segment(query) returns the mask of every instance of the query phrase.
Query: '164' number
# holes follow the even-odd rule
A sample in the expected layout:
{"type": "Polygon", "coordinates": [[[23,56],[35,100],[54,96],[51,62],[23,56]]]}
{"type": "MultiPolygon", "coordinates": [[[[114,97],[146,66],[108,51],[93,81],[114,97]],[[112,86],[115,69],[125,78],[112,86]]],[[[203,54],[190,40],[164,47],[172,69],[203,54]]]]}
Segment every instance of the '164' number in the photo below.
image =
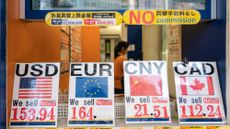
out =
{"type": "Polygon", "coordinates": [[[84,119],[89,118],[89,120],[93,120],[93,107],[90,107],[88,111],[86,108],[87,107],[80,107],[78,111],[77,113],[77,108],[75,107],[72,108],[73,113],[72,111],[73,115],[71,119],[77,119],[77,116],[76,116],[78,112],[78,115],[80,119],[84,119]]]}

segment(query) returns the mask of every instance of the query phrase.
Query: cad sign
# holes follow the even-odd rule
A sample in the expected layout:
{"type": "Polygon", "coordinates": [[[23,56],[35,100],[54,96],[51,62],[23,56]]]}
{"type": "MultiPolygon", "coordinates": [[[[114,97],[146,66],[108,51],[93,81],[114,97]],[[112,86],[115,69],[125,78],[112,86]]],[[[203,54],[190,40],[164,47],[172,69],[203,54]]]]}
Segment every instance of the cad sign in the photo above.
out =
{"type": "Polygon", "coordinates": [[[174,62],[174,69],[177,98],[178,109],[179,121],[181,123],[195,123],[193,124],[202,123],[225,123],[225,115],[223,105],[222,98],[217,70],[216,63],[214,62],[190,62],[186,64],[182,62],[174,62]]]}
{"type": "Polygon", "coordinates": [[[114,69],[112,63],[73,63],[70,65],[71,73],[70,71],[69,94],[69,100],[68,121],[68,125],[71,126],[113,126],[114,124],[114,77],[113,73],[114,69]]]}

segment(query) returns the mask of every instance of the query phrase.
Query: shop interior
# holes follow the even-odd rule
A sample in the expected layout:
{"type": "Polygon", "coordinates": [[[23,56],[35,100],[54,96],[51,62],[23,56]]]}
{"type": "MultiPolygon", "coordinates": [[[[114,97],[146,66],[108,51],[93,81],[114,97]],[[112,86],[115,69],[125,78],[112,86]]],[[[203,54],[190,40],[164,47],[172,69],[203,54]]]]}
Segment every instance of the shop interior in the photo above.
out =
{"type": "MultiPolygon", "coordinates": [[[[226,31],[226,9],[224,0],[218,1],[217,12],[217,19],[213,20],[202,20],[198,25],[157,25],[129,25],[123,24],[119,26],[114,26],[110,27],[106,26],[99,27],[93,26],[89,27],[85,26],[74,26],[52,27],[48,26],[43,20],[33,21],[29,21],[20,19],[20,11],[19,0],[9,0],[7,4],[8,16],[7,57],[7,85],[8,107],[10,107],[12,93],[14,74],[14,67],[15,63],[32,62],[61,62],[61,75],[59,96],[60,110],[59,118],[65,119],[68,114],[67,108],[68,98],[68,90],[69,62],[112,62],[114,55],[114,46],[120,41],[128,41],[130,44],[127,60],[165,60],[168,64],[168,70],[169,88],[172,110],[176,109],[175,102],[175,88],[173,76],[173,69],[171,65],[173,61],[216,61],[218,65],[219,77],[223,95],[224,103],[226,102],[226,82],[226,53],[226,31]]],[[[59,125],[65,124],[65,122],[60,121],[59,125]]],[[[121,118],[125,116],[121,116],[117,115],[117,118],[121,118]]],[[[8,110],[8,114],[10,114],[10,110],[8,110]]]]}

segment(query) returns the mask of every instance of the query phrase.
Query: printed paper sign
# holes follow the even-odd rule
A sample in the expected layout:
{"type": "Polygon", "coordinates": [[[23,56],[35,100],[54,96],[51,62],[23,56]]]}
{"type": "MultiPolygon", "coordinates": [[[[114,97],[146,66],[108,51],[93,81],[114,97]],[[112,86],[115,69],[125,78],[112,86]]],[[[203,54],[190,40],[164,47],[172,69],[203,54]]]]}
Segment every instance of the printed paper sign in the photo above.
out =
{"type": "Polygon", "coordinates": [[[113,126],[114,124],[114,72],[114,68],[112,63],[73,63],[70,65],[71,73],[70,71],[69,94],[68,125],[71,126],[113,126]]]}
{"type": "Polygon", "coordinates": [[[49,12],[46,16],[46,18],[45,19],[47,24],[51,26],[113,26],[120,25],[122,22],[122,16],[120,13],[116,12],[49,12]]]}
{"type": "Polygon", "coordinates": [[[205,124],[210,123],[225,123],[225,115],[223,105],[222,98],[219,81],[216,64],[215,62],[190,62],[189,64],[185,64],[181,62],[173,62],[174,67],[175,79],[177,95],[178,113],[179,117],[179,123],[195,123],[193,124],[201,123],[205,124]]]}
{"type": "Polygon", "coordinates": [[[14,87],[13,92],[11,109],[10,124],[11,127],[57,127],[57,113],[58,99],[59,83],[60,63],[19,63],[14,66],[15,68],[14,87]]]}
{"type": "Polygon", "coordinates": [[[177,25],[181,25],[196,24],[200,22],[201,16],[199,12],[200,11],[194,10],[127,10],[123,15],[124,22],[127,24],[134,25],[165,25],[170,24],[177,25]]]}
{"type": "Polygon", "coordinates": [[[125,95],[125,101],[126,119],[126,123],[169,123],[171,120],[170,114],[169,99],[168,87],[167,76],[166,63],[163,61],[148,61],[140,62],[132,61],[124,62],[124,73],[125,95]]]}

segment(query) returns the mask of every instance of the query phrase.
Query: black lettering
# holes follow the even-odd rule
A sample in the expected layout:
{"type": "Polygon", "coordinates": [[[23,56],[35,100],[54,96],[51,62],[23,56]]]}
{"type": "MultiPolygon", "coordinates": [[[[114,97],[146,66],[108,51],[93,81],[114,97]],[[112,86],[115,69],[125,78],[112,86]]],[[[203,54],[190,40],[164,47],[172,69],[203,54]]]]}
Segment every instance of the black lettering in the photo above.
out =
{"type": "Polygon", "coordinates": [[[205,63],[202,65],[203,69],[204,75],[212,75],[214,72],[214,68],[212,64],[208,63],[205,63]],[[209,66],[210,67],[210,71],[207,71],[207,67],[204,66],[209,66]]]}
{"type": "Polygon", "coordinates": [[[181,97],[179,97],[179,103],[187,103],[187,100],[185,98],[181,97]]]}
{"type": "Polygon", "coordinates": [[[192,67],[190,73],[191,75],[195,73],[198,73],[199,75],[203,75],[202,74],[198,67],[196,63],[192,64],[192,67]]]}
{"type": "Polygon", "coordinates": [[[32,70],[34,71],[29,73],[33,76],[41,76],[43,72],[42,69],[41,71],[42,65],[40,64],[36,64],[32,66],[31,65],[31,70],[32,70]]]}
{"type": "Polygon", "coordinates": [[[13,100],[13,106],[22,106],[23,102],[22,104],[22,101],[17,100],[13,100]]]}
{"type": "Polygon", "coordinates": [[[58,71],[58,67],[54,64],[47,64],[46,67],[46,72],[45,76],[52,76],[56,75],[58,71]],[[50,68],[51,67],[52,68],[53,66],[54,72],[52,73],[48,73],[51,71],[50,68]]]}
{"type": "Polygon", "coordinates": [[[97,64],[93,64],[93,69],[92,73],[89,73],[89,64],[85,64],[85,74],[88,76],[92,76],[96,75],[97,69],[97,64]]]}
{"type": "Polygon", "coordinates": [[[174,69],[177,74],[184,75],[188,73],[188,71],[179,71],[178,69],[179,65],[181,65],[186,68],[186,64],[182,63],[178,63],[174,68],[174,69]]]}
{"type": "Polygon", "coordinates": [[[129,103],[134,103],[135,101],[135,99],[131,97],[126,97],[126,102],[129,103]]]}
{"type": "Polygon", "coordinates": [[[82,64],[71,64],[71,76],[82,76],[82,74],[77,71],[80,71],[82,69],[77,66],[82,66],[82,64]]]}
{"type": "Polygon", "coordinates": [[[24,72],[22,73],[20,73],[20,66],[23,64],[16,64],[16,75],[19,76],[26,76],[28,74],[28,70],[29,66],[28,64],[25,64],[24,72]]]}
{"type": "Polygon", "coordinates": [[[140,74],[143,74],[143,70],[145,70],[148,74],[152,74],[152,71],[151,62],[148,62],[148,64],[147,68],[143,62],[140,62],[140,74]]]}
{"type": "Polygon", "coordinates": [[[132,62],[130,62],[126,64],[125,67],[125,71],[129,74],[136,74],[137,72],[137,70],[129,71],[129,65],[132,65],[137,66],[136,63],[132,62]]]}
{"type": "Polygon", "coordinates": [[[70,105],[78,105],[79,104],[78,100],[72,99],[70,99],[70,105]]]}
{"type": "Polygon", "coordinates": [[[111,72],[112,66],[109,64],[100,64],[100,76],[102,76],[106,73],[103,72],[105,72],[109,75],[107,76],[112,76],[112,70],[111,72]]]}
{"type": "Polygon", "coordinates": [[[159,66],[157,63],[153,63],[157,70],[158,74],[161,74],[161,70],[164,64],[164,62],[161,62],[159,66]]]}

